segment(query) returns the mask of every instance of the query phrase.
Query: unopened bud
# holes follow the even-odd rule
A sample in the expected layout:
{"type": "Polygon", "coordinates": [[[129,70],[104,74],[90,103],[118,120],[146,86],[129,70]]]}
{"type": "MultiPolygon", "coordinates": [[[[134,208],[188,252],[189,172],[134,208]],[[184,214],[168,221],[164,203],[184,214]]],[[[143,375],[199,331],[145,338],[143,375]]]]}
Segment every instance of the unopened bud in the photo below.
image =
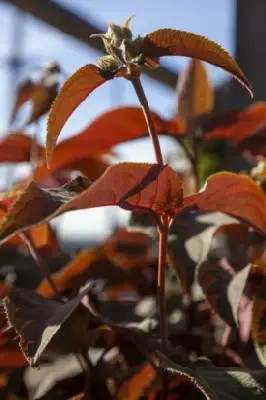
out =
{"type": "Polygon", "coordinates": [[[114,57],[111,55],[106,55],[108,56],[103,56],[98,58],[98,66],[103,70],[111,72],[114,72],[118,70],[120,66],[120,62],[114,57]]]}
{"type": "Polygon", "coordinates": [[[129,62],[134,60],[139,61],[137,60],[141,57],[142,45],[143,39],[139,36],[134,40],[132,41],[124,40],[121,45],[120,48],[122,52],[123,57],[126,62],[129,62]]]}

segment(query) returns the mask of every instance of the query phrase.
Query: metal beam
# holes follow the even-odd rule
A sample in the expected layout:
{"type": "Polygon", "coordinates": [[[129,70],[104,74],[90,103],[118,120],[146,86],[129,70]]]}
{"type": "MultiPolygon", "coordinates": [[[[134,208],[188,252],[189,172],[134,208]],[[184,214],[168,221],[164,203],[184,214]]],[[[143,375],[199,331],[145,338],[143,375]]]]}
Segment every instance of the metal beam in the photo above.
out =
{"type": "MultiPolygon", "coordinates": [[[[23,11],[29,13],[36,18],[50,25],[64,33],[72,36],[85,44],[102,53],[105,52],[101,40],[89,40],[89,36],[95,33],[104,32],[105,28],[94,25],[88,21],[58,4],[50,0],[41,1],[31,0],[0,0],[5,3],[10,3],[23,11]]],[[[176,73],[166,68],[162,67],[157,70],[146,70],[145,72],[148,76],[169,87],[174,88],[176,84],[178,76],[176,73]]]]}
{"type": "MultiPolygon", "coordinates": [[[[97,51],[103,53],[104,49],[101,41],[95,40],[89,40],[89,36],[94,33],[103,32],[105,28],[96,26],[73,12],[50,0],[41,1],[31,0],[0,0],[0,2],[9,3],[23,11],[29,13],[36,18],[44,22],[66,34],[71,36],[97,51]]],[[[155,70],[146,70],[145,74],[156,81],[172,89],[175,89],[178,77],[178,74],[169,69],[164,67],[161,67],[155,70]]],[[[215,89],[216,109],[221,109],[229,104],[228,98],[230,82],[219,86],[215,89]]]]}

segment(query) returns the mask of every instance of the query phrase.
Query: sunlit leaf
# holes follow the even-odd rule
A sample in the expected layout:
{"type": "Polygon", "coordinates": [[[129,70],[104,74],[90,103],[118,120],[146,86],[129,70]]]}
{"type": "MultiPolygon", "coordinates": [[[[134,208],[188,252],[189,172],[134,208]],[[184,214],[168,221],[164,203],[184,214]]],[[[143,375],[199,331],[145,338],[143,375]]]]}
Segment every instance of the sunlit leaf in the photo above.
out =
{"type": "Polygon", "coordinates": [[[81,393],[75,396],[68,400],[84,400],[86,399],[86,395],[83,391],[83,393],[81,393]]]}
{"type": "Polygon", "coordinates": [[[259,128],[253,133],[251,135],[247,136],[242,140],[238,140],[238,142],[234,145],[232,149],[232,153],[236,153],[246,151],[250,152],[254,155],[261,155],[266,156],[266,125],[263,125],[263,126],[259,128]]]}
{"type": "Polygon", "coordinates": [[[48,166],[50,165],[53,151],[58,137],[67,120],[74,111],[80,104],[83,101],[88,97],[90,93],[102,84],[108,79],[113,79],[115,75],[110,73],[105,72],[93,65],[86,65],[78,70],[65,82],[60,91],[51,108],[48,119],[46,143],[46,153],[48,166]]]}
{"type": "Polygon", "coordinates": [[[31,137],[21,132],[12,132],[7,136],[0,141],[0,162],[29,162],[31,157],[31,153],[33,146],[37,146],[40,151],[41,148],[34,141],[31,137]]]}
{"type": "Polygon", "coordinates": [[[67,211],[111,205],[115,205],[127,210],[140,209],[144,209],[149,210],[158,214],[165,214],[171,217],[182,205],[183,200],[181,182],[176,173],[170,166],[162,165],[143,163],[122,163],[109,167],[103,175],[94,183],[90,185],[86,180],[77,179],[70,184],[58,189],[41,189],[32,181],[24,192],[17,200],[6,216],[0,228],[0,240],[8,239],[11,235],[27,229],[32,226],[46,221],[67,211]],[[75,194],[83,192],[80,196],[75,194]]]}
{"type": "MultiPolygon", "coordinates": [[[[112,147],[118,144],[131,140],[137,139],[148,135],[147,125],[141,107],[119,107],[106,112],[91,122],[83,131],[76,135],[59,143],[55,150],[51,166],[52,169],[60,168],[78,160],[85,158],[96,153],[100,153],[108,151],[112,147]]],[[[172,136],[183,136],[185,131],[184,124],[180,118],[175,121],[167,121],[154,112],[152,112],[152,116],[155,127],[158,134],[164,134],[172,136]]]]}
{"type": "Polygon", "coordinates": [[[178,103],[178,114],[182,117],[184,121],[188,122],[200,115],[210,112],[212,110],[214,103],[214,99],[212,87],[209,82],[207,72],[202,61],[193,58],[186,69],[178,79],[177,89],[178,103]]]}
{"type": "Polygon", "coordinates": [[[146,364],[134,375],[123,384],[119,391],[118,400],[125,400],[123,399],[132,400],[136,400],[141,398],[145,393],[147,389],[156,378],[157,372],[150,364],[146,364]]]}
{"type": "MultiPolygon", "coordinates": [[[[82,250],[57,273],[52,274],[52,278],[59,292],[63,292],[67,290],[76,290],[82,286],[85,281],[92,280],[100,280],[104,282],[105,289],[104,292],[107,297],[110,290],[115,287],[117,292],[119,285],[123,284],[128,285],[130,284],[134,286],[136,292],[145,293],[150,283],[149,277],[145,276],[145,270],[143,272],[139,269],[147,267],[147,262],[138,269],[129,270],[120,268],[119,265],[115,264],[108,253],[106,255],[106,250],[103,246],[92,250],[82,250]]],[[[55,294],[47,279],[44,279],[40,284],[36,292],[46,297],[51,297],[55,294]]],[[[128,264],[130,264],[130,257],[128,257],[128,264]]]]}
{"type": "MultiPolygon", "coordinates": [[[[67,289],[72,288],[76,286],[74,282],[80,277],[80,286],[91,277],[83,275],[90,268],[91,264],[98,260],[101,256],[101,252],[97,249],[95,250],[84,250],[80,252],[62,269],[58,272],[52,275],[52,279],[58,291],[62,292],[67,289]]],[[[39,286],[37,290],[38,294],[46,297],[50,297],[54,295],[54,292],[48,280],[44,279],[39,286]]]]}
{"type": "Polygon", "coordinates": [[[262,233],[266,234],[266,215],[265,211],[266,207],[266,196],[259,186],[254,181],[248,177],[228,172],[223,172],[212,175],[207,180],[204,190],[196,194],[186,197],[184,201],[184,208],[194,208],[209,211],[219,211],[231,215],[248,223],[262,233]]]}
{"type": "Polygon", "coordinates": [[[38,252],[44,256],[47,255],[47,257],[61,255],[62,251],[59,244],[55,230],[48,223],[44,223],[44,224],[37,226],[31,228],[28,233],[34,247],[40,250],[38,252]]]}
{"type": "Polygon", "coordinates": [[[20,192],[4,199],[0,203],[0,208],[2,208],[8,212],[2,222],[2,227],[6,230],[7,226],[15,228],[16,231],[22,231],[25,226],[25,228],[34,226],[41,222],[39,218],[41,216],[42,220],[46,219],[51,214],[56,211],[59,206],[65,202],[73,198],[77,193],[81,193],[84,189],[89,187],[91,183],[86,178],[78,177],[69,183],[58,189],[42,189],[33,181],[28,184],[22,193],[20,192]],[[33,208],[33,200],[35,204],[33,208]]]}
{"type": "MultiPolygon", "coordinates": [[[[41,399],[53,396],[53,391],[56,391],[58,386],[63,386],[68,381],[79,377],[82,373],[82,369],[78,359],[75,354],[68,354],[64,355],[58,356],[53,360],[49,362],[41,362],[38,369],[27,366],[23,374],[24,382],[30,396],[36,399],[41,399]]],[[[63,394],[66,396],[66,393],[63,394]]]]}
{"type": "Polygon", "coordinates": [[[204,129],[205,133],[203,139],[207,141],[214,139],[226,139],[234,141],[242,140],[256,131],[261,125],[266,123],[266,102],[256,102],[249,107],[243,110],[236,112],[230,112],[226,115],[216,116],[213,120],[207,121],[206,127],[204,129]]]}
{"type": "Polygon", "coordinates": [[[243,72],[238,65],[235,60],[231,57],[229,53],[216,43],[202,36],[188,32],[171,29],[160,29],[145,35],[142,52],[144,58],[147,57],[154,58],[152,57],[175,56],[182,56],[200,59],[223,69],[233,75],[250,93],[252,96],[252,91],[249,83],[243,72]]]}
{"type": "MultiPolygon", "coordinates": [[[[80,153],[76,153],[76,160],[74,159],[72,149],[68,150],[69,158],[71,160],[67,160],[67,154],[64,160],[57,159],[57,147],[54,153],[54,161],[50,169],[47,166],[45,161],[41,162],[33,171],[33,179],[38,183],[43,185],[43,182],[47,182],[45,181],[52,177],[57,179],[60,172],[69,171],[77,171],[81,173],[93,181],[97,179],[102,175],[109,165],[107,161],[100,155],[90,155],[85,158],[80,158],[80,153]],[[59,162],[62,161],[62,164],[59,162]]],[[[83,150],[84,152],[84,145],[83,150]]]]}

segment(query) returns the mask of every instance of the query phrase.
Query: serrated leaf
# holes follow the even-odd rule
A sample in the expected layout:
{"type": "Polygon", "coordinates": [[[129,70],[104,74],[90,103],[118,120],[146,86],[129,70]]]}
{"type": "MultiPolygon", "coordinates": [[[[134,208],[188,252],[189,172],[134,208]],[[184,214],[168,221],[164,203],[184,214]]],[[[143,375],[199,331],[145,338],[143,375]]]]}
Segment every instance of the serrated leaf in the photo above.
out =
{"type": "Polygon", "coordinates": [[[217,367],[209,361],[205,359],[200,359],[194,363],[181,357],[178,355],[174,355],[167,358],[162,353],[157,352],[161,366],[172,373],[178,374],[185,377],[190,382],[204,395],[207,400],[235,400],[244,399],[242,400],[264,399],[266,394],[266,374],[265,370],[248,370],[239,368],[227,367],[229,368],[217,367]]]}
{"type": "Polygon", "coordinates": [[[66,81],[62,87],[51,108],[48,118],[46,144],[46,154],[48,167],[50,165],[53,151],[58,137],[67,120],[74,111],[79,105],[83,101],[88,97],[91,92],[101,85],[108,79],[114,78],[115,74],[111,74],[103,71],[93,65],[86,65],[78,70],[66,81]]]}
{"type": "Polygon", "coordinates": [[[179,30],[169,29],[160,29],[148,34],[144,37],[142,53],[144,58],[147,57],[181,56],[196,58],[221,68],[233,75],[249,92],[252,96],[252,90],[248,81],[243,72],[234,59],[219,45],[203,36],[179,30]]]}
{"type": "Polygon", "coordinates": [[[203,114],[210,112],[213,108],[214,104],[214,97],[212,87],[209,82],[207,72],[204,65],[200,60],[192,59],[187,67],[178,79],[177,89],[178,103],[178,114],[187,123],[193,119],[198,117],[203,114]]]}
{"type": "Polygon", "coordinates": [[[219,211],[230,215],[246,222],[252,226],[261,233],[266,234],[266,215],[265,211],[266,207],[266,195],[262,190],[253,180],[248,177],[228,172],[221,172],[213,175],[208,178],[205,185],[204,190],[196,194],[188,196],[184,199],[184,208],[191,208],[200,209],[203,211],[219,211]]]}
{"type": "Polygon", "coordinates": [[[32,181],[28,187],[11,208],[7,214],[0,228],[0,240],[3,241],[16,233],[24,231],[33,226],[49,220],[67,211],[91,208],[110,205],[115,205],[127,210],[138,209],[146,209],[158,214],[165,214],[171,217],[182,205],[183,199],[181,182],[175,171],[170,166],[144,163],[122,163],[109,167],[103,175],[94,183],[90,185],[87,180],[77,179],[70,184],[58,189],[41,189],[32,181]],[[82,196],[74,195],[83,191],[82,196]]]}
{"type": "MultiPolygon", "coordinates": [[[[8,295],[4,300],[4,306],[6,315],[9,323],[16,331],[20,338],[20,345],[23,353],[31,366],[35,366],[42,354],[63,325],[67,321],[77,308],[83,297],[91,290],[92,286],[89,284],[80,294],[71,300],[63,304],[49,299],[44,298],[28,290],[24,289],[12,288],[8,295]]],[[[69,340],[69,345],[72,350],[77,347],[77,342],[69,340]]],[[[75,325],[68,324],[68,331],[72,327],[74,332],[75,325]]],[[[78,321],[76,317],[75,321],[77,325],[78,321]]],[[[79,324],[78,330],[81,324],[79,324]]]]}

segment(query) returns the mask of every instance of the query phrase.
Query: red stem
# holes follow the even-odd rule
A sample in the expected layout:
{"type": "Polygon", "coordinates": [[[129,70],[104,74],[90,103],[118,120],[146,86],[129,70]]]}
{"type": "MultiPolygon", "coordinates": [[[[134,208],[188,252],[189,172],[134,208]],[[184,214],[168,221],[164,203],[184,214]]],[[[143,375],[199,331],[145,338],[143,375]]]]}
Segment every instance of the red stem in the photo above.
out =
{"type": "Polygon", "coordinates": [[[161,226],[158,228],[159,232],[159,248],[158,271],[157,283],[158,295],[158,300],[160,311],[160,323],[161,345],[161,351],[165,354],[167,350],[168,333],[167,324],[167,314],[165,300],[165,281],[166,263],[167,247],[168,225],[168,220],[166,215],[161,218],[161,226]]]}
{"type": "Polygon", "coordinates": [[[148,128],[149,135],[151,139],[153,145],[154,151],[156,158],[157,163],[159,164],[163,164],[163,159],[159,141],[158,137],[152,118],[147,99],[145,94],[139,77],[134,76],[131,80],[132,83],[136,92],[138,98],[141,104],[142,108],[148,128]]]}
{"type": "MultiPolygon", "coordinates": [[[[166,265],[167,247],[168,225],[168,217],[166,215],[161,217],[160,222],[159,220],[157,226],[159,233],[159,252],[158,267],[157,290],[160,325],[160,336],[161,340],[160,349],[163,354],[167,354],[168,331],[167,316],[165,296],[165,277],[166,265]]],[[[141,105],[147,123],[149,135],[152,141],[157,163],[163,165],[163,158],[158,137],[152,118],[147,99],[142,86],[139,76],[132,74],[130,79],[133,85],[141,105]]],[[[161,400],[166,400],[168,391],[168,375],[166,370],[162,370],[162,383],[161,400]]]]}
{"type": "MultiPolygon", "coordinates": [[[[161,340],[160,349],[163,354],[167,354],[168,332],[168,328],[167,313],[165,297],[165,278],[166,266],[167,248],[168,226],[168,220],[167,216],[162,216],[161,220],[161,224],[158,228],[159,232],[159,254],[158,265],[157,288],[157,292],[159,308],[160,320],[160,336],[161,340]]],[[[162,370],[162,383],[161,400],[166,400],[168,391],[168,375],[166,370],[162,370]]]]}

